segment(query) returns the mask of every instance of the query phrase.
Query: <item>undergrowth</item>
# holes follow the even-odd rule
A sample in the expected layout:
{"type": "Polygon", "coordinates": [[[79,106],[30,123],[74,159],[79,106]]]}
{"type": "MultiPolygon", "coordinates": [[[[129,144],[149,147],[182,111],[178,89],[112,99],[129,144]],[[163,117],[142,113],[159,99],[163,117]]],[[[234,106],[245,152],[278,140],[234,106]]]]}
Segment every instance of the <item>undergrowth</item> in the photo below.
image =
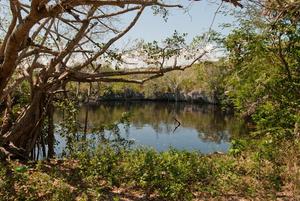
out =
{"type": "Polygon", "coordinates": [[[87,149],[74,154],[71,159],[31,162],[24,164],[14,161],[1,163],[0,178],[0,200],[127,200],[139,200],[218,200],[230,197],[239,200],[239,198],[265,200],[275,200],[279,197],[285,197],[289,200],[299,200],[300,174],[299,170],[300,156],[300,147],[298,141],[284,141],[274,144],[270,141],[255,142],[235,140],[228,155],[219,154],[203,155],[196,152],[188,152],[171,149],[165,152],[159,152],[147,149],[130,150],[126,149],[115,149],[108,146],[100,146],[95,150],[87,149]]]}

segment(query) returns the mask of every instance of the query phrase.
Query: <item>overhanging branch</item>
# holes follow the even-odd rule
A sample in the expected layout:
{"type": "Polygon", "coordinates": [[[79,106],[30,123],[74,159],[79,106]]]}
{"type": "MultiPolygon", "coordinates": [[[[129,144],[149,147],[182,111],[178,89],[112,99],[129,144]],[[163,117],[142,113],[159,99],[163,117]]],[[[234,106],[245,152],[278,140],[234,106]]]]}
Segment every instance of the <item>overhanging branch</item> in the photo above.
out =
{"type": "Polygon", "coordinates": [[[95,74],[87,73],[80,72],[72,70],[66,70],[59,79],[62,80],[81,82],[122,82],[131,83],[142,84],[148,81],[162,76],[166,73],[168,72],[181,70],[182,71],[193,66],[195,63],[205,56],[205,55],[209,52],[205,51],[204,52],[193,60],[190,64],[186,65],[173,66],[162,68],[158,68],[154,70],[153,69],[149,70],[138,70],[126,71],[104,72],[95,74]],[[120,76],[127,76],[130,75],[147,75],[149,76],[142,79],[132,79],[121,77],[115,78],[113,77],[120,76]]]}

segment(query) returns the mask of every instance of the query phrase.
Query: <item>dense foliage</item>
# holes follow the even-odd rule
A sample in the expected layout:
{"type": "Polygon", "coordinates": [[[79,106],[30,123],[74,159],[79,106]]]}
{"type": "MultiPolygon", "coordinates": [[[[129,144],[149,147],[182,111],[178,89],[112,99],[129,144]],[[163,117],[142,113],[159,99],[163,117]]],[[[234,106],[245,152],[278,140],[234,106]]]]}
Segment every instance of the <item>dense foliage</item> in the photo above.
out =
{"type": "Polygon", "coordinates": [[[171,150],[161,153],[151,150],[142,149],[134,150],[121,149],[117,150],[108,146],[104,146],[75,153],[71,158],[64,160],[40,161],[36,163],[21,164],[16,162],[8,164],[1,164],[0,175],[0,197],[5,200],[120,200],[124,199],[135,200],[143,199],[148,200],[209,200],[248,199],[271,200],[279,196],[291,200],[296,199],[299,194],[298,183],[299,176],[298,171],[299,166],[295,165],[295,161],[299,160],[299,154],[300,148],[299,143],[292,145],[281,142],[276,157],[277,165],[271,163],[262,156],[248,148],[241,151],[242,144],[235,144],[229,155],[222,155],[218,154],[207,156],[194,152],[186,152],[171,150]]]}
{"type": "Polygon", "coordinates": [[[288,16],[281,19],[270,21],[266,18],[257,15],[262,12],[253,6],[249,11],[251,15],[248,16],[242,15],[239,28],[234,29],[232,33],[225,39],[225,46],[229,52],[229,57],[225,64],[229,68],[229,72],[225,79],[225,85],[227,90],[227,94],[233,102],[237,109],[241,111],[246,116],[251,117],[257,124],[257,129],[269,132],[269,129],[279,130],[287,135],[292,135],[297,122],[299,123],[300,107],[300,68],[299,64],[300,60],[300,25],[298,21],[294,21],[288,16]]]}

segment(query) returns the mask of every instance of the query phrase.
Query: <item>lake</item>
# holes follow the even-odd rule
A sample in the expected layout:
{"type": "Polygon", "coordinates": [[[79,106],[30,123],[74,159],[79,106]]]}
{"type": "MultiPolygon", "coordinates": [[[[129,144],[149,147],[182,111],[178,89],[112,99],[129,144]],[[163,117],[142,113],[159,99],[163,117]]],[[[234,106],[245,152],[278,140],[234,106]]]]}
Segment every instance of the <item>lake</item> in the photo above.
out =
{"type": "MultiPolygon", "coordinates": [[[[184,103],[156,102],[104,102],[96,106],[84,106],[80,107],[77,120],[81,128],[80,136],[84,135],[85,139],[94,140],[95,145],[104,141],[108,141],[115,142],[119,141],[122,143],[129,142],[131,148],[144,147],[149,147],[161,151],[167,150],[171,147],[179,150],[198,151],[205,154],[216,152],[227,152],[230,146],[230,141],[231,137],[240,135],[246,131],[243,127],[241,121],[231,115],[226,115],[216,106],[184,103]],[[125,114],[127,121],[120,121],[125,114]],[[103,125],[108,125],[104,128],[103,129],[103,125]]],[[[62,153],[66,146],[66,138],[59,136],[57,131],[56,138],[59,143],[56,147],[56,152],[58,155],[62,153]]],[[[57,111],[55,114],[55,122],[58,123],[63,119],[63,112],[57,111]]]]}

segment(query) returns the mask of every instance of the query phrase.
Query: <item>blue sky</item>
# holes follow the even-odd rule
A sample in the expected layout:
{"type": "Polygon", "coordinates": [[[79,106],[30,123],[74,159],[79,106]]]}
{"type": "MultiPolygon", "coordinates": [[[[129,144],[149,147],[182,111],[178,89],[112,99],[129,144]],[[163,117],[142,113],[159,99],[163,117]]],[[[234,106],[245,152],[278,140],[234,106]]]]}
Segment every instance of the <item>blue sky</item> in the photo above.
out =
{"type": "MultiPolygon", "coordinates": [[[[172,35],[176,29],[180,33],[188,33],[187,41],[190,41],[193,37],[202,33],[208,31],[213,19],[215,12],[218,8],[221,1],[217,1],[214,3],[207,1],[193,2],[191,6],[188,13],[184,13],[184,11],[180,9],[171,9],[171,11],[167,22],[164,21],[161,16],[153,16],[153,12],[151,9],[147,9],[143,14],[136,25],[119,43],[125,43],[125,41],[137,39],[143,39],[146,41],[151,41],[156,40],[160,41],[167,37],[172,35]]],[[[218,27],[219,24],[224,23],[228,23],[233,22],[234,18],[230,16],[225,16],[220,13],[216,16],[214,24],[213,29],[217,30],[224,34],[228,34],[228,30],[223,30],[218,27]]],[[[191,1],[185,0],[178,0],[173,3],[179,3],[185,6],[189,5],[191,1]]]]}

